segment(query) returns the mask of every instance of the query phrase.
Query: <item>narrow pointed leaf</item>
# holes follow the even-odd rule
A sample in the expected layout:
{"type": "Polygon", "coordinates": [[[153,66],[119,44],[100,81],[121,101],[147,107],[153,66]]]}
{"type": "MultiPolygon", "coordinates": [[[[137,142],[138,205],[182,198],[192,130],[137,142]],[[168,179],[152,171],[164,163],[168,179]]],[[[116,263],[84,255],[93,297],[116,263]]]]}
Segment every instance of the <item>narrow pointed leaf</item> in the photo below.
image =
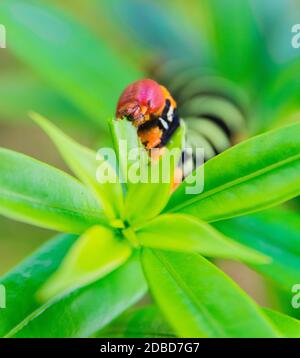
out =
{"type": "Polygon", "coordinates": [[[199,255],[182,253],[166,252],[157,250],[143,249],[142,260],[145,273],[152,294],[168,321],[173,327],[178,335],[182,337],[275,337],[279,334],[257,305],[228,277],[214,265],[199,255]]]}
{"type": "Polygon", "coordinates": [[[265,308],[263,309],[265,313],[276,327],[283,337],[288,338],[300,338],[300,322],[299,320],[295,318],[279,312],[265,308]]]}
{"type": "Polygon", "coordinates": [[[126,261],[129,257],[131,253],[131,249],[125,240],[116,237],[112,230],[101,226],[94,226],[84,233],[76,242],[66,256],[59,269],[46,283],[42,288],[38,295],[41,300],[46,301],[57,295],[92,282],[99,279],[115,269],[126,261]]]}
{"type": "Polygon", "coordinates": [[[183,183],[175,193],[168,204],[167,211],[187,213],[207,221],[216,221],[262,210],[279,204],[300,194],[300,123],[271,131],[243,142],[235,146],[210,160],[204,165],[205,187],[202,193],[195,195],[186,194],[186,187],[191,184],[183,183]]]}
{"type": "Polygon", "coordinates": [[[132,225],[137,226],[156,216],[163,210],[167,203],[171,194],[172,187],[174,180],[175,169],[179,161],[183,144],[184,134],[185,130],[183,126],[178,128],[166,147],[167,149],[158,160],[152,161],[148,166],[148,175],[145,182],[139,182],[135,184],[131,184],[126,197],[124,208],[125,217],[132,225]],[[135,205],[131,205],[134,201],[135,205]]]}
{"type": "Polygon", "coordinates": [[[6,288],[6,300],[7,308],[1,311],[0,337],[4,336],[12,329],[40,306],[40,302],[36,300],[36,293],[49,277],[56,271],[67,252],[74,243],[77,237],[73,235],[60,235],[45,244],[29,257],[16,267],[6,274],[0,279],[0,283],[6,288]]]}
{"type": "Polygon", "coordinates": [[[254,4],[247,0],[242,2],[229,0],[205,0],[199,3],[199,11],[205,11],[206,28],[210,33],[208,34],[214,43],[216,54],[217,66],[223,75],[240,83],[245,81],[247,85],[251,81],[255,81],[263,76],[266,78],[272,68],[269,52],[267,50],[266,40],[261,32],[257,19],[253,10],[254,4]],[[267,68],[264,63],[268,63],[267,68]]]}
{"type": "Polygon", "coordinates": [[[119,172],[123,182],[128,189],[131,184],[131,178],[129,175],[130,167],[136,163],[136,159],[132,158],[133,154],[131,151],[139,151],[144,155],[145,161],[148,165],[148,155],[137,135],[137,130],[130,121],[125,118],[121,120],[112,120],[110,123],[110,127],[115,150],[117,155],[119,172]]]}
{"type": "Polygon", "coordinates": [[[269,259],[265,256],[236,242],[225,236],[206,223],[187,215],[177,214],[166,214],[158,217],[142,227],[137,233],[137,237],[141,245],[146,247],[169,250],[192,252],[198,252],[205,256],[240,260],[251,263],[268,263],[269,259]]]}
{"type": "Polygon", "coordinates": [[[91,225],[99,223],[105,223],[106,219],[100,206],[87,189],[73,177],[57,169],[22,154],[2,148],[0,148],[0,213],[10,218],[43,227],[59,231],[75,233],[81,233],[91,225]]]}
{"type": "Polygon", "coordinates": [[[166,338],[175,337],[175,334],[167,322],[163,318],[161,313],[156,306],[148,306],[140,308],[131,309],[102,330],[95,335],[96,338],[166,338]]]}
{"type": "Polygon", "coordinates": [[[122,189],[114,169],[100,156],[91,150],[79,144],[65,134],[45,118],[35,113],[31,113],[31,117],[49,136],[51,138],[66,162],[83,183],[84,182],[92,190],[96,197],[102,205],[107,216],[111,219],[116,218],[119,214],[120,208],[122,201],[122,189]],[[103,183],[99,183],[97,180],[98,170],[101,165],[101,173],[104,173],[105,169],[107,169],[109,178],[105,179],[103,183]]]}
{"type": "Polygon", "coordinates": [[[300,275],[300,226],[299,213],[281,208],[274,208],[262,212],[228,220],[218,222],[213,224],[217,229],[237,242],[254,249],[268,256],[273,260],[267,265],[250,265],[258,272],[269,278],[278,286],[289,292],[294,284],[299,281],[300,275]]]}
{"type": "Polygon", "coordinates": [[[60,299],[50,302],[31,314],[12,330],[7,336],[18,338],[24,337],[29,338],[81,338],[90,337],[113,320],[127,309],[137,302],[145,293],[147,288],[139,261],[133,257],[127,263],[105,277],[87,286],[82,287],[65,296],[60,299]]]}

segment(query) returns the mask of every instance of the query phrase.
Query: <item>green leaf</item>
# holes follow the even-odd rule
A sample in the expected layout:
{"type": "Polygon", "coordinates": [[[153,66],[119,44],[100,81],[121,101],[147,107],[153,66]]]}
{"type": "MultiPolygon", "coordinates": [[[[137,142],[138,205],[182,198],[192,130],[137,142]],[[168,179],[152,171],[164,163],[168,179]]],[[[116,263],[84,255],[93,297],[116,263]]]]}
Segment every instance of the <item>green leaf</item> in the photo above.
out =
{"type": "Polygon", "coordinates": [[[46,79],[53,87],[67,98],[99,125],[105,128],[107,119],[113,115],[118,96],[125,86],[137,79],[143,77],[143,73],[126,59],[126,50],[121,56],[108,45],[103,38],[96,37],[92,32],[82,26],[79,22],[56,7],[36,0],[3,0],[0,5],[1,21],[5,24],[9,38],[9,49],[23,61],[31,66],[35,71],[46,79]]]}
{"type": "Polygon", "coordinates": [[[59,269],[45,284],[39,292],[38,296],[42,301],[46,301],[57,295],[87,284],[99,279],[114,270],[126,261],[129,257],[131,253],[131,249],[125,240],[118,238],[112,230],[101,226],[93,226],[78,239],[66,256],[59,269]]]}
{"type": "Polygon", "coordinates": [[[161,338],[176,337],[173,331],[163,318],[156,306],[146,306],[146,307],[131,309],[102,330],[95,335],[96,338],[161,338]]]}
{"type": "MultiPolygon", "coordinates": [[[[288,200],[300,194],[300,124],[298,123],[269,132],[242,142],[210,160],[204,166],[205,188],[202,193],[195,195],[186,194],[186,189],[190,184],[185,181],[174,194],[169,203],[166,211],[188,213],[206,221],[215,221],[242,215],[271,207],[288,200]]],[[[201,172],[203,168],[196,169],[201,172]]]]}
{"type": "Polygon", "coordinates": [[[19,153],[6,149],[0,148],[0,213],[11,218],[39,226],[59,231],[75,233],[81,233],[90,226],[99,223],[107,223],[100,205],[94,199],[88,190],[75,179],[64,172],[19,153]]]}
{"type": "Polygon", "coordinates": [[[144,180],[135,184],[131,184],[126,196],[124,210],[124,215],[127,221],[131,223],[132,226],[137,226],[158,215],[165,207],[169,199],[171,192],[175,169],[179,161],[183,145],[184,135],[185,129],[183,125],[176,130],[176,131],[166,147],[166,151],[160,156],[158,160],[152,161],[147,167],[147,175],[144,180]],[[135,202],[135,206],[131,204],[135,202]]]}
{"type": "Polygon", "coordinates": [[[122,188],[114,169],[102,157],[91,150],[79,144],[66,135],[50,122],[46,119],[38,114],[32,112],[31,117],[48,135],[52,140],[60,152],[66,162],[77,176],[90,188],[103,207],[107,217],[113,220],[118,217],[122,203],[122,188]],[[102,180],[102,175],[107,175],[107,178],[103,178],[103,182],[99,183],[98,180],[102,180]],[[101,175],[98,177],[98,172],[101,175]]]}
{"type": "Polygon", "coordinates": [[[80,114],[72,105],[53,90],[49,89],[42,81],[39,81],[31,75],[26,73],[26,72],[15,69],[1,74],[0,93],[0,121],[10,119],[18,120],[23,120],[29,111],[33,108],[37,111],[42,111],[49,116],[71,121],[76,123],[85,122],[80,114]]]}
{"type": "Polygon", "coordinates": [[[271,310],[264,307],[264,311],[272,322],[276,327],[283,337],[288,338],[300,338],[300,321],[294,318],[276,311],[271,310]]]}
{"type": "Polygon", "coordinates": [[[255,251],[237,243],[219,232],[208,224],[187,215],[177,214],[166,214],[158,217],[148,223],[136,232],[137,237],[141,245],[146,247],[169,250],[192,252],[198,252],[205,256],[240,260],[251,263],[268,263],[269,261],[267,257],[255,251]]]}
{"type": "Polygon", "coordinates": [[[125,118],[122,120],[112,120],[110,123],[110,127],[114,145],[118,160],[119,175],[126,186],[129,187],[132,183],[130,179],[129,173],[131,165],[139,164],[136,159],[132,157],[134,153],[130,151],[140,152],[144,156],[145,164],[148,164],[149,158],[148,154],[142,144],[137,134],[137,130],[130,121],[125,118]]]}
{"type": "Polygon", "coordinates": [[[24,320],[9,333],[7,337],[46,338],[82,338],[89,337],[94,334],[139,300],[145,293],[147,289],[143,274],[138,260],[133,257],[127,263],[105,277],[87,286],[82,287],[65,296],[60,299],[50,302],[33,313],[24,320]]]}
{"type": "Polygon", "coordinates": [[[44,245],[28,258],[0,279],[0,284],[4,285],[6,289],[6,309],[1,310],[0,336],[2,337],[7,334],[10,330],[40,306],[40,304],[36,299],[36,293],[48,278],[56,271],[68,250],[76,240],[76,236],[70,235],[60,235],[44,245]]]}
{"type": "Polygon", "coordinates": [[[164,252],[158,250],[144,249],[142,255],[142,261],[151,292],[168,321],[173,327],[178,335],[182,337],[274,337],[278,334],[256,304],[236,284],[214,265],[199,255],[193,254],[164,252]]]}
{"type": "Polygon", "coordinates": [[[149,154],[145,149],[140,140],[137,134],[137,129],[125,118],[122,120],[113,120],[111,123],[111,130],[116,154],[117,152],[120,175],[127,188],[124,208],[122,216],[128,221],[135,225],[146,221],[150,218],[156,216],[163,208],[166,204],[169,198],[171,190],[171,184],[173,180],[175,168],[178,164],[182,149],[185,129],[183,122],[181,127],[176,131],[167,146],[167,151],[161,154],[160,160],[151,161],[149,154]],[[151,180],[153,175],[156,181],[151,180]],[[131,205],[134,201],[135,205],[131,205]],[[137,206],[140,209],[136,210],[137,206]]]}
{"type": "MultiPolygon", "coordinates": [[[[257,121],[257,130],[264,131],[270,128],[282,126],[293,121],[298,121],[298,117],[297,114],[300,102],[300,84],[298,80],[298,74],[300,70],[300,62],[299,58],[286,66],[278,68],[276,73],[274,73],[274,79],[266,89],[263,94],[261,101],[263,104],[260,109],[264,117],[264,121],[257,121]]],[[[291,48],[289,43],[289,49],[291,48]]]]}
{"type": "Polygon", "coordinates": [[[215,66],[224,76],[233,80],[240,85],[244,82],[245,85],[259,85],[262,78],[266,82],[273,69],[271,60],[266,42],[267,35],[264,37],[255,15],[254,6],[249,0],[243,1],[221,0],[205,0],[201,2],[197,1],[199,7],[198,11],[206,13],[202,18],[205,24],[204,31],[206,30],[215,50],[217,63],[215,66]]]}
{"type": "Polygon", "coordinates": [[[213,224],[215,227],[226,235],[228,235],[237,242],[252,248],[272,258],[270,265],[250,265],[256,270],[269,278],[278,285],[289,292],[294,284],[299,281],[300,263],[300,226],[299,213],[281,208],[274,208],[263,212],[219,222],[213,224]]]}

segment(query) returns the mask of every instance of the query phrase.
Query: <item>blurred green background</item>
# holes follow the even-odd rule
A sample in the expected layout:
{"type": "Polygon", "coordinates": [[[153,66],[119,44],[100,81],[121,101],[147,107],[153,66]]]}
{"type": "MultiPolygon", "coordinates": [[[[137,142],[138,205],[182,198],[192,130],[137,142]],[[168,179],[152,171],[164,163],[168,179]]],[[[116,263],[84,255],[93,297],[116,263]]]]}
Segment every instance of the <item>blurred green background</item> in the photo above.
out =
{"type": "MultiPolygon", "coordinates": [[[[0,23],[5,25],[7,33],[7,48],[0,51],[0,145],[22,152],[66,170],[59,156],[48,139],[28,118],[27,111],[34,110],[46,116],[79,141],[91,147],[111,144],[106,121],[113,116],[117,98],[127,84],[137,79],[163,73],[167,85],[176,89],[187,66],[195,66],[199,78],[209,75],[231,82],[228,96],[239,95],[247,111],[248,136],[300,119],[300,49],[294,49],[291,45],[291,27],[300,21],[300,1],[296,0],[119,0],[47,0],[0,0],[0,23]]],[[[6,271],[50,237],[54,233],[0,217],[0,274],[6,271]]],[[[241,283],[246,290],[263,302],[267,300],[265,284],[248,269],[222,263],[222,267],[241,283]]],[[[290,203],[295,210],[299,211],[299,199],[290,203]]]]}

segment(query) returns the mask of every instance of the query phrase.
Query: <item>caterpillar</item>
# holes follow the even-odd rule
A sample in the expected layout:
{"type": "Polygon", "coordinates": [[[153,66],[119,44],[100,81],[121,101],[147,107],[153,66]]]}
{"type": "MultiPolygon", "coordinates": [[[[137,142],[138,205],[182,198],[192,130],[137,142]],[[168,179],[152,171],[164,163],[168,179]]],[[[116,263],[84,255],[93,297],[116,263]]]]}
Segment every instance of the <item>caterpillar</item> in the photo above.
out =
{"type": "Polygon", "coordinates": [[[117,106],[116,117],[119,118],[127,117],[137,129],[140,138],[146,149],[150,150],[154,148],[160,148],[166,145],[173,134],[180,124],[176,102],[165,87],[160,85],[156,81],[149,79],[144,79],[131,84],[124,90],[119,99],[117,106]]]}
{"type": "Polygon", "coordinates": [[[245,131],[245,111],[237,99],[232,96],[228,97],[228,93],[233,93],[228,89],[229,85],[226,81],[210,77],[209,79],[194,75],[195,71],[189,68],[185,71],[181,71],[181,76],[175,78],[169,75],[161,78],[161,82],[168,83],[168,87],[172,89],[172,94],[162,85],[151,79],[145,79],[134,82],[125,88],[118,101],[116,115],[118,119],[125,117],[132,122],[137,129],[138,136],[147,150],[164,147],[183,121],[187,127],[186,142],[185,146],[192,149],[191,153],[183,148],[182,159],[180,164],[182,179],[192,172],[201,160],[197,159],[195,149],[200,147],[204,149],[204,161],[208,160],[233,145],[237,140],[237,134],[245,131]]]}

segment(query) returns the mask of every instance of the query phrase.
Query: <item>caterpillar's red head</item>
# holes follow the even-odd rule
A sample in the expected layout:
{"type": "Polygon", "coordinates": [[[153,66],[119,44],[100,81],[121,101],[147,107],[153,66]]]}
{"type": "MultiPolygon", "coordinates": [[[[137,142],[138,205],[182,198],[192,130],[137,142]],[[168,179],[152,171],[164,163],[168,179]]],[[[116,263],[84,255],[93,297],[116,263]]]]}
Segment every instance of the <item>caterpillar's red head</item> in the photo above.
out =
{"type": "Polygon", "coordinates": [[[116,116],[119,120],[126,116],[137,128],[139,137],[141,141],[147,149],[165,146],[173,133],[179,125],[179,119],[176,108],[176,103],[166,88],[160,85],[156,82],[150,79],[144,79],[133,83],[126,88],[121,95],[117,107],[116,116]]]}
{"type": "Polygon", "coordinates": [[[119,99],[117,107],[116,116],[118,118],[126,117],[133,122],[134,125],[138,127],[151,119],[151,118],[160,116],[165,106],[167,98],[175,109],[176,104],[166,88],[160,85],[152,79],[142,79],[131,84],[124,90],[119,99]]]}

